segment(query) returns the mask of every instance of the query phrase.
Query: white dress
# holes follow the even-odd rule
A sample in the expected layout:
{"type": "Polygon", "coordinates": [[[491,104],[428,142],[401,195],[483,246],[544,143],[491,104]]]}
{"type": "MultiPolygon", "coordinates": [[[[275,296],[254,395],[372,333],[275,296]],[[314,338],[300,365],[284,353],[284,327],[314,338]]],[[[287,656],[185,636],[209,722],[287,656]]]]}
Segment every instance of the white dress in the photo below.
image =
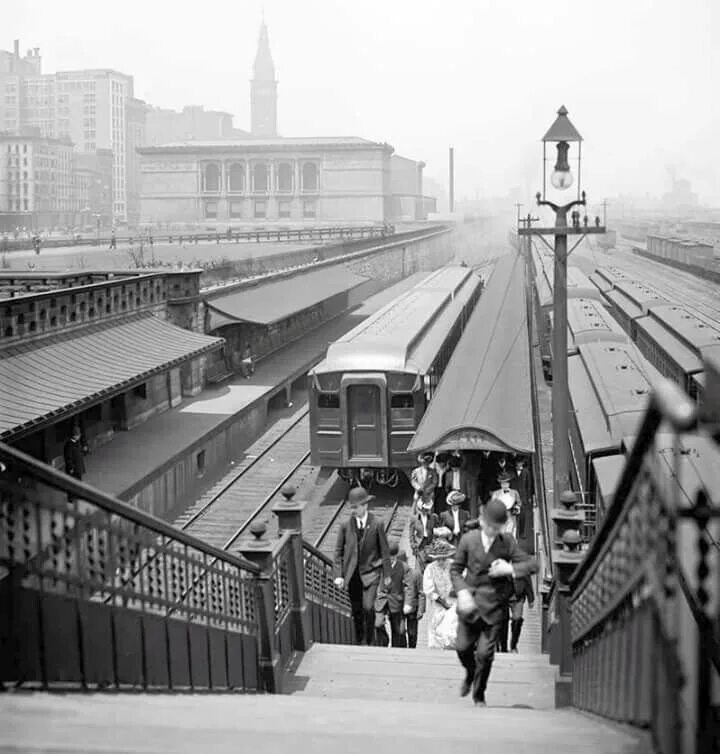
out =
{"type": "Polygon", "coordinates": [[[446,560],[444,565],[441,561],[434,561],[428,564],[423,575],[423,590],[427,598],[428,642],[428,648],[454,649],[456,640],[458,619],[455,605],[456,599],[449,596],[452,589],[452,584],[450,578],[450,560],[446,560]],[[438,597],[443,598],[451,607],[447,610],[435,601],[438,597]]]}
{"type": "Polygon", "coordinates": [[[501,532],[510,534],[517,539],[517,516],[512,513],[513,507],[519,502],[516,490],[511,489],[506,491],[496,490],[492,495],[491,499],[496,499],[502,501],[508,512],[508,519],[501,532]]]}

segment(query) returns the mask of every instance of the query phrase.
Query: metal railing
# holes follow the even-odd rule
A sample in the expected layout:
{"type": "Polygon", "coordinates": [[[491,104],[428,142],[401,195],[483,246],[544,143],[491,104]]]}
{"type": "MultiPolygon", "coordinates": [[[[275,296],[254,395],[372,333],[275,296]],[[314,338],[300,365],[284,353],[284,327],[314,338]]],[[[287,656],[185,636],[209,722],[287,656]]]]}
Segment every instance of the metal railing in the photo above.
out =
{"type": "MultiPolygon", "coordinates": [[[[571,631],[573,662],[573,703],[580,708],[621,721],[650,728],[657,750],[663,753],[704,754],[718,750],[720,697],[720,550],[712,547],[720,528],[720,508],[717,504],[718,489],[707,489],[696,465],[703,456],[706,469],[717,469],[720,462],[720,445],[696,418],[695,406],[677,385],[667,381],[657,387],[626,464],[617,491],[582,562],[571,578],[571,631]],[[668,453],[668,429],[672,440],[668,453]]],[[[720,386],[720,375],[708,375],[720,386]]]]}
{"type": "Polygon", "coordinates": [[[156,518],[111,497],[11,447],[0,443],[0,683],[50,688],[183,689],[218,691],[282,691],[284,675],[296,651],[305,651],[313,641],[351,643],[353,634],[348,595],[333,584],[332,562],[302,540],[301,529],[290,527],[280,511],[280,538],[269,540],[264,523],[250,526],[252,538],[239,543],[240,555],[217,549],[156,518]]]}

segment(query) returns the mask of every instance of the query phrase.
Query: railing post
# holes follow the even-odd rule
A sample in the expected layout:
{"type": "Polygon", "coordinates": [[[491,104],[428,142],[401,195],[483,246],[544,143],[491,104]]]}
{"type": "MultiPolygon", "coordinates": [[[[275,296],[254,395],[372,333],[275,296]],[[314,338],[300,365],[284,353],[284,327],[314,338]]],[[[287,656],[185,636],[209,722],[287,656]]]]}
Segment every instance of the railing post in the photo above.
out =
{"type": "Polygon", "coordinates": [[[283,673],[278,648],[275,641],[275,618],[273,585],[272,580],[274,545],[265,535],[267,528],[264,522],[251,524],[250,529],[253,539],[243,542],[238,552],[260,568],[262,573],[255,577],[258,621],[259,627],[259,671],[265,690],[271,693],[281,693],[283,673]]]}
{"type": "Polygon", "coordinates": [[[556,681],[556,707],[563,707],[572,705],[572,644],[570,620],[570,577],[583,558],[580,530],[585,518],[584,512],[577,510],[576,505],[578,497],[573,491],[562,492],[559,499],[562,507],[553,509],[551,515],[555,529],[552,556],[556,586],[555,598],[559,647],[559,676],[556,681]]]}
{"type": "Polygon", "coordinates": [[[297,651],[306,652],[312,644],[312,624],[305,593],[304,564],[302,530],[302,511],[308,502],[292,500],[297,490],[289,484],[280,491],[284,499],[273,506],[272,511],[278,516],[279,531],[280,537],[284,532],[289,532],[291,536],[292,558],[292,566],[290,575],[291,591],[291,612],[293,623],[293,648],[297,651]]]}

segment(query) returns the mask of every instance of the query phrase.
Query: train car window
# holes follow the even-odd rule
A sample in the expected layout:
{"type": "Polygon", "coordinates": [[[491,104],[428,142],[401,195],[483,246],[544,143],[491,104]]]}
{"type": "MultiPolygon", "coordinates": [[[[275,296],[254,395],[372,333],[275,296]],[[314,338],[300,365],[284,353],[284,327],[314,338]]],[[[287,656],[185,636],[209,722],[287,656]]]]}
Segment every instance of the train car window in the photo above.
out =
{"type": "Polygon", "coordinates": [[[340,406],[339,394],[335,393],[318,393],[318,408],[325,409],[338,409],[340,406]]]}
{"type": "Polygon", "coordinates": [[[391,409],[410,409],[414,408],[414,396],[410,393],[399,393],[391,395],[391,409]]]}
{"type": "Polygon", "coordinates": [[[317,374],[313,376],[317,382],[319,390],[331,392],[336,392],[340,390],[341,374],[336,372],[336,373],[317,374]]]}
{"type": "Polygon", "coordinates": [[[409,392],[415,390],[418,377],[416,374],[404,373],[396,373],[388,375],[388,384],[391,391],[404,392],[409,392]]]}

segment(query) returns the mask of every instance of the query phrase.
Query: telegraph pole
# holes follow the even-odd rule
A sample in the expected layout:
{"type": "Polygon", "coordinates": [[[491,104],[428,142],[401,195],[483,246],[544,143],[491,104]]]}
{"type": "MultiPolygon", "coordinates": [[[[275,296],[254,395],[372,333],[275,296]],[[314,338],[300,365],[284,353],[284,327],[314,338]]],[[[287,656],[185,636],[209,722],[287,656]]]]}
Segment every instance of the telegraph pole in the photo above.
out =
{"type": "Polygon", "coordinates": [[[449,151],[449,209],[450,213],[454,212],[454,148],[450,146],[449,151]]]}

